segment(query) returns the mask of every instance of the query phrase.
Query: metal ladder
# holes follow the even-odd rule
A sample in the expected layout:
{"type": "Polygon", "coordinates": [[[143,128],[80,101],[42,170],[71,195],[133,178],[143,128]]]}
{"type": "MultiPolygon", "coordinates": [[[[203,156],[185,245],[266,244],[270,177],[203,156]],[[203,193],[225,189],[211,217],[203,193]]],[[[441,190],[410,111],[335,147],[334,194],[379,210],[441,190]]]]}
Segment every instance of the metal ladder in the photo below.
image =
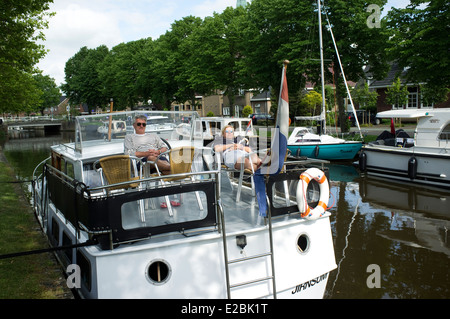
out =
{"type": "Polygon", "coordinates": [[[224,256],[226,276],[226,280],[227,290],[228,299],[231,299],[231,290],[235,288],[253,284],[259,282],[271,280],[272,282],[272,294],[274,299],[278,298],[277,297],[276,288],[275,269],[274,265],[273,242],[272,222],[271,218],[270,205],[268,205],[268,215],[265,219],[268,225],[267,231],[269,236],[270,250],[267,252],[247,257],[240,258],[229,260],[228,255],[227,242],[225,226],[225,221],[223,209],[219,199],[218,205],[221,222],[223,240],[224,256]],[[270,266],[271,274],[268,276],[264,277],[233,284],[230,283],[230,278],[229,265],[248,261],[260,258],[268,257],[266,256],[270,256],[271,268],[270,266]]]}

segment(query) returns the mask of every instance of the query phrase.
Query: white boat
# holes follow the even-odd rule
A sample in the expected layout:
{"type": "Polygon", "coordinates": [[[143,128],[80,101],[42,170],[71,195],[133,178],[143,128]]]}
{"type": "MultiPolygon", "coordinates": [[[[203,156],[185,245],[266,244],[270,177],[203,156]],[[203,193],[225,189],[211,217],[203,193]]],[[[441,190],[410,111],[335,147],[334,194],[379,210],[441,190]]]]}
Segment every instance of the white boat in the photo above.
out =
{"type": "MultiPolygon", "coordinates": [[[[170,139],[174,133],[174,130],[176,126],[175,123],[171,122],[171,117],[167,115],[168,113],[164,111],[156,111],[150,112],[146,111],[142,111],[138,113],[144,115],[147,119],[146,128],[145,133],[153,133],[164,139],[170,139]]],[[[131,134],[135,132],[133,125],[134,119],[128,117],[126,120],[128,124],[127,129],[127,134],[131,134]]]]}
{"type": "Polygon", "coordinates": [[[165,139],[171,138],[172,135],[175,127],[175,125],[171,120],[169,117],[164,114],[162,115],[148,115],[147,120],[146,133],[154,133],[165,139]]]}
{"type": "Polygon", "coordinates": [[[109,130],[109,125],[111,125],[111,134],[116,135],[120,135],[124,136],[126,134],[127,130],[127,126],[125,121],[121,120],[114,120],[109,123],[109,121],[105,121],[102,126],[98,127],[97,132],[101,134],[103,136],[107,137],[109,130]]]}
{"type": "MultiPolygon", "coordinates": [[[[267,181],[267,197],[270,204],[268,218],[259,217],[257,201],[250,186],[242,185],[240,191],[240,202],[236,202],[237,184],[228,173],[212,162],[211,148],[204,148],[202,139],[195,139],[197,125],[191,125],[190,137],[167,140],[172,149],[182,146],[195,146],[195,157],[191,172],[171,176],[139,175],[133,187],[129,182],[112,184],[118,189],[110,190],[111,185],[103,185],[101,172],[96,167],[96,162],[104,157],[123,154],[123,138],[102,139],[86,133],[86,128],[101,122],[100,115],[76,117],[75,142],[51,146],[51,163],[41,163],[35,171],[34,194],[34,207],[39,221],[52,246],[59,248],[57,255],[67,273],[68,279],[82,298],[199,298],[323,298],[330,271],[336,268],[329,212],[314,220],[300,217],[296,196],[300,175],[307,168],[298,167],[294,170],[272,176],[267,181]],[[162,205],[166,198],[174,201],[171,212],[162,205]],[[171,177],[193,177],[176,181],[167,181],[171,177]]],[[[319,190],[323,186],[312,180],[305,195],[310,206],[319,201],[319,190]]],[[[170,121],[179,125],[183,117],[189,117],[193,123],[200,119],[196,112],[167,112],[170,121]]],[[[116,112],[111,116],[123,119],[132,119],[140,112],[116,112]]]]}
{"type": "MultiPolygon", "coordinates": [[[[234,127],[234,135],[235,137],[239,136],[248,138],[256,137],[253,125],[251,119],[245,118],[217,117],[201,117],[200,120],[196,120],[195,124],[197,127],[195,139],[202,139],[205,146],[212,142],[217,137],[222,135],[222,130],[225,126],[230,125],[234,127]]],[[[189,123],[183,123],[178,125],[174,133],[178,135],[187,137],[190,133],[190,120],[189,123]]],[[[252,145],[258,145],[255,140],[252,145]]],[[[176,139],[178,137],[174,136],[172,137],[176,139]]]]}
{"type": "Polygon", "coordinates": [[[288,148],[291,152],[291,155],[296,157],[305,156],[309,158],[328,160],[350,160],[356,157],[362,146],[362,141],[350,141],[342,139],[325,134],[319,135],[312,132],[310,128],[304,127],[295,127],[288,140],[288,148]]]}
{"type": "MultiPolygon", "coordinates": [[[[296,117],[296,119],[309,120],[315,120],[321,123],[321,129],[319,135],[313,133],[310,129],[303,127],[296,128],[291,134],[288,141],[288,148],[293,156],[305,156],[312,158],[326,160],[352,160],[360,150],[362,146],[362,141],[349,141],[326,134],[326,114],[325,91],[324,62],[323,51],[321,7],[320,0],[317,1],[318,10],[319,40],[320,50],[321,72],[322,102],[322,112],[320,116],[310,117],[296,117]]],[[[347,83],[334,36],[332,30],[330,22],[328,21],[329,28],[339,62],[344,82],[352,109],[355,114],[355,119],[360,132],[360,127],[347,83]]]]}
{"type": "Polygon", "coordinates": [[[238,118],[216,117],[202,117],[201,119],[203,134],[203,139],[213,139],[218,136],[222,135],[222,130],[225,126],[229,125],[233,126],[234,130],[234,137],[240,136],[245,137],[254,136],[254,130],[252,121],[248,118],[238,118]]]}
{"type": "Polygon", "coordinates": [[[450,109],[438,109],[406,110],[394,110],[377,113],[377,117],[384,118],[418,119],[413,138],[394,137],[394,141],[390,143],[380,140],[364,145],[359,160],[359,167],[361,171],[371,175],[381,176],[393,179],[434,186],[450,188],[450,109]]]}

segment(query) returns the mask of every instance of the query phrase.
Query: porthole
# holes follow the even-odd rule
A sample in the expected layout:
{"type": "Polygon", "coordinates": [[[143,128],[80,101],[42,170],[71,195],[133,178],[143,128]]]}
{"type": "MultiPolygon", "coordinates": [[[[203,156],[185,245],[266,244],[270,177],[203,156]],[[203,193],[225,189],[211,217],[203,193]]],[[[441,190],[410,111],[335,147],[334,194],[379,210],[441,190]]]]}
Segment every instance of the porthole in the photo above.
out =
{"type": "Polygon", "coordinates": [[[150,283],[154,284],[155,285],[161,285],[165,283],[170,279],[171,273],[171,269],[169,264],[164,260],[152,260],[147,267],[146,272],[146,276],[150,283]]]}
{"type": "Polygon", "coordinates": [[[300,253],[306,253],[309,249],[310,245],[310,241],[309,237],[306,234],[302,234],[298,236],[297,241],[297,248],[300,253]]]}

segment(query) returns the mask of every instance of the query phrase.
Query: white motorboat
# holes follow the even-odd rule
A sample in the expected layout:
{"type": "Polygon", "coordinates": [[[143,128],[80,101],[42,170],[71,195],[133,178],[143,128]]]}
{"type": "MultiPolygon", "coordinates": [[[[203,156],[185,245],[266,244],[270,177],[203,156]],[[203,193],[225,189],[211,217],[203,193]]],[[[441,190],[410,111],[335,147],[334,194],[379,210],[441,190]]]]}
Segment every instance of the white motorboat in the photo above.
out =
{"type": "Polygon", "coordinates": [[[406,110],[394,110],[377,113],[377,117],[384,118],[417,119],[417,124],[413,138],[393,136],[390,141],[379,140],[364,145],[359,160],[359,167],[361,171],[371,175],[383,176],[388,178],[434,186],[450,188],[450,109],[434,109],[406,110]]]}
{"type": "Polygon", "coordinates": [[[338,138],[330,135],[324,134],[321,135],[315,134],[308,127],[295,127],[288,140],[288,148],[291,152],[292,155],[297,157],[304,156],[311,158],[327,160],[350,160],[354,158],[360,150],[362,146],[362,141],[351,141],[338,138]]]}
{"type": "Polygon", "coordinates": [[[153,133],[158,135],[162,138],[169,139],[172,135],[175,127],[175,123],[171,122],[171,118],[170,118],[163,113],[162,114],[164,115],[149,115],[147,118],[147,122],[146,133],[153,133]]]}
{"type": "MultiPolygon", "coordinates": [[[[195,139],[202,139],[205,146],[212,142],[217,137],[222,135],[222,130],[225,126],[230,125],[234,128],[234,136],[237,137],[237,136],[249,138],[256,137],[253,125],[251,119],[245,118],[219,117],[201,117],[200,120],[196,120],[195,125],[197,126],[195,139]]],[[[175,129],[173,138],[177,139],[177,136],[187,137],[191,132],[190,126],[191,120],[187,122],[179,125],[175,129]]],[[[257,145],[256,141],[251,144],[253,145],[257,145]]]]}
{"type": "Polygon", "coordinates": [[[102,126],[98,127],[97,132],[106,138],[110,130],[112,135],[120,135],[124,136],[126,134],[127,130],[127,126],[125,121],[121,120],[114,120],[110,123],[107,121],[103,122],[102,126]],[[109,128],[110,124],[111,126],[111,130],[109,128]]]}
{"type": "MultiPolygon", "coordinates": [[[[171,117],[167,116],[168,113],[165,111],[151,111],[153,112],[141,111],[140,114],[144,115],[147,119],[146,128],[145,133],[153,133],[164,139],[170,139],[174,132],[175,127],[176,127],[175,123],[171,122],[171,117]]],[[[133,125],[134,119],[128,117],[126,120],[128,124],[127,127],[127,134],[131,134],[135,132],[133,125]]]]}
{"type": "MultiPolygon", "coordinates": [[[[138,168],[129,169],[136,176],[131,182],[105,183],[106,166],[97,165],[98,161],[110,156],[124,154],[123,138],[103,139],[88,133],[87,127],[101,124],[101,115],[76,117],[75,142],[51,146],[51,160],[42,163],[35,169],[34,188],[34,206],[38,220],[51,245],[56,248],[59,261],[67,271],[68,281],[82,298],[323,298],[329,274],[336,267],[329,211],[314,220],[301,217],[296,197],[300,175],[308,168],[300,166],[267,178],[268,217],[260,217],[256,198],[250,186],[240,185],[240,201],[236,202],[237,184],[228,172],[221,169],[221,165],[212,162],[211,148],[204,148],[202,139],[195,139],[197,125],[190,125],[191,134],[186,137],[166,140],[172,150],[182,146],[194,147],[195,155],[189,172],[162,176],[146,174],[147,166],[131,157],[130,162],[139,162],[138,168]]],[[[327,180],[318,183],[313,179],[301,197],[311,206],[326,197],[321,191],[327,180]]],[[[183,118],[190,118],[192,124],[200,119],[196,112],[167,112],[170,122],[179,125],[183,118]]],[[[112,114],[114,120],[132,119],[141,112],[116,112],[112,114]]]]}

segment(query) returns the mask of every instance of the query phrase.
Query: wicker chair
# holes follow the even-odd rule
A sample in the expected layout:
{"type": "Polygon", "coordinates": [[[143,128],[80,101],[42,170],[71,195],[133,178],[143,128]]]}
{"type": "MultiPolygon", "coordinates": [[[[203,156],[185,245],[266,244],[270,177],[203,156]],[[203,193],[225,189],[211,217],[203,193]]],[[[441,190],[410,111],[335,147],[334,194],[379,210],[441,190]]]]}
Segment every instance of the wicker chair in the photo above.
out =
{"type": "MultiPolygon", "coordinates": [[[[138,176],[136,161],[139,158],[131,158],[127,155],[117,155],[103,158],[98,161],[101,167],[102,171],[102,177],[104,176],[108,184],[113,184],[122,183],[134,180],[140,179],[140,173],[138,176]],[[133,161],[134,175],[136,176],[132,176],[131,171],[131,167],[133,161]]],[[[140,183],[130,183],[128,184],[120,185],[108,188],[110,190],[134,188],[138,187],[140,183]]]]}
{"type": "MultiPolygon", "coordinates": [[[[102,158],[94,163],[94,167],[101,165],[99,169],[102,183],[104,185],[121,184],[116,186],[106,187],[106,194],[108,194],[112,191],[117,190],[121,190],[140,187],[140,182],[125,183],[130,181],[134,181],[142,179],[142,164],[138,171],[137,162],[141,160],[139,158],[127,155],[116,155],[102,158]]],[[[138,200],[138,207],[142,222],[145,222],[145,216],[143,200],[138,200]]]]}

